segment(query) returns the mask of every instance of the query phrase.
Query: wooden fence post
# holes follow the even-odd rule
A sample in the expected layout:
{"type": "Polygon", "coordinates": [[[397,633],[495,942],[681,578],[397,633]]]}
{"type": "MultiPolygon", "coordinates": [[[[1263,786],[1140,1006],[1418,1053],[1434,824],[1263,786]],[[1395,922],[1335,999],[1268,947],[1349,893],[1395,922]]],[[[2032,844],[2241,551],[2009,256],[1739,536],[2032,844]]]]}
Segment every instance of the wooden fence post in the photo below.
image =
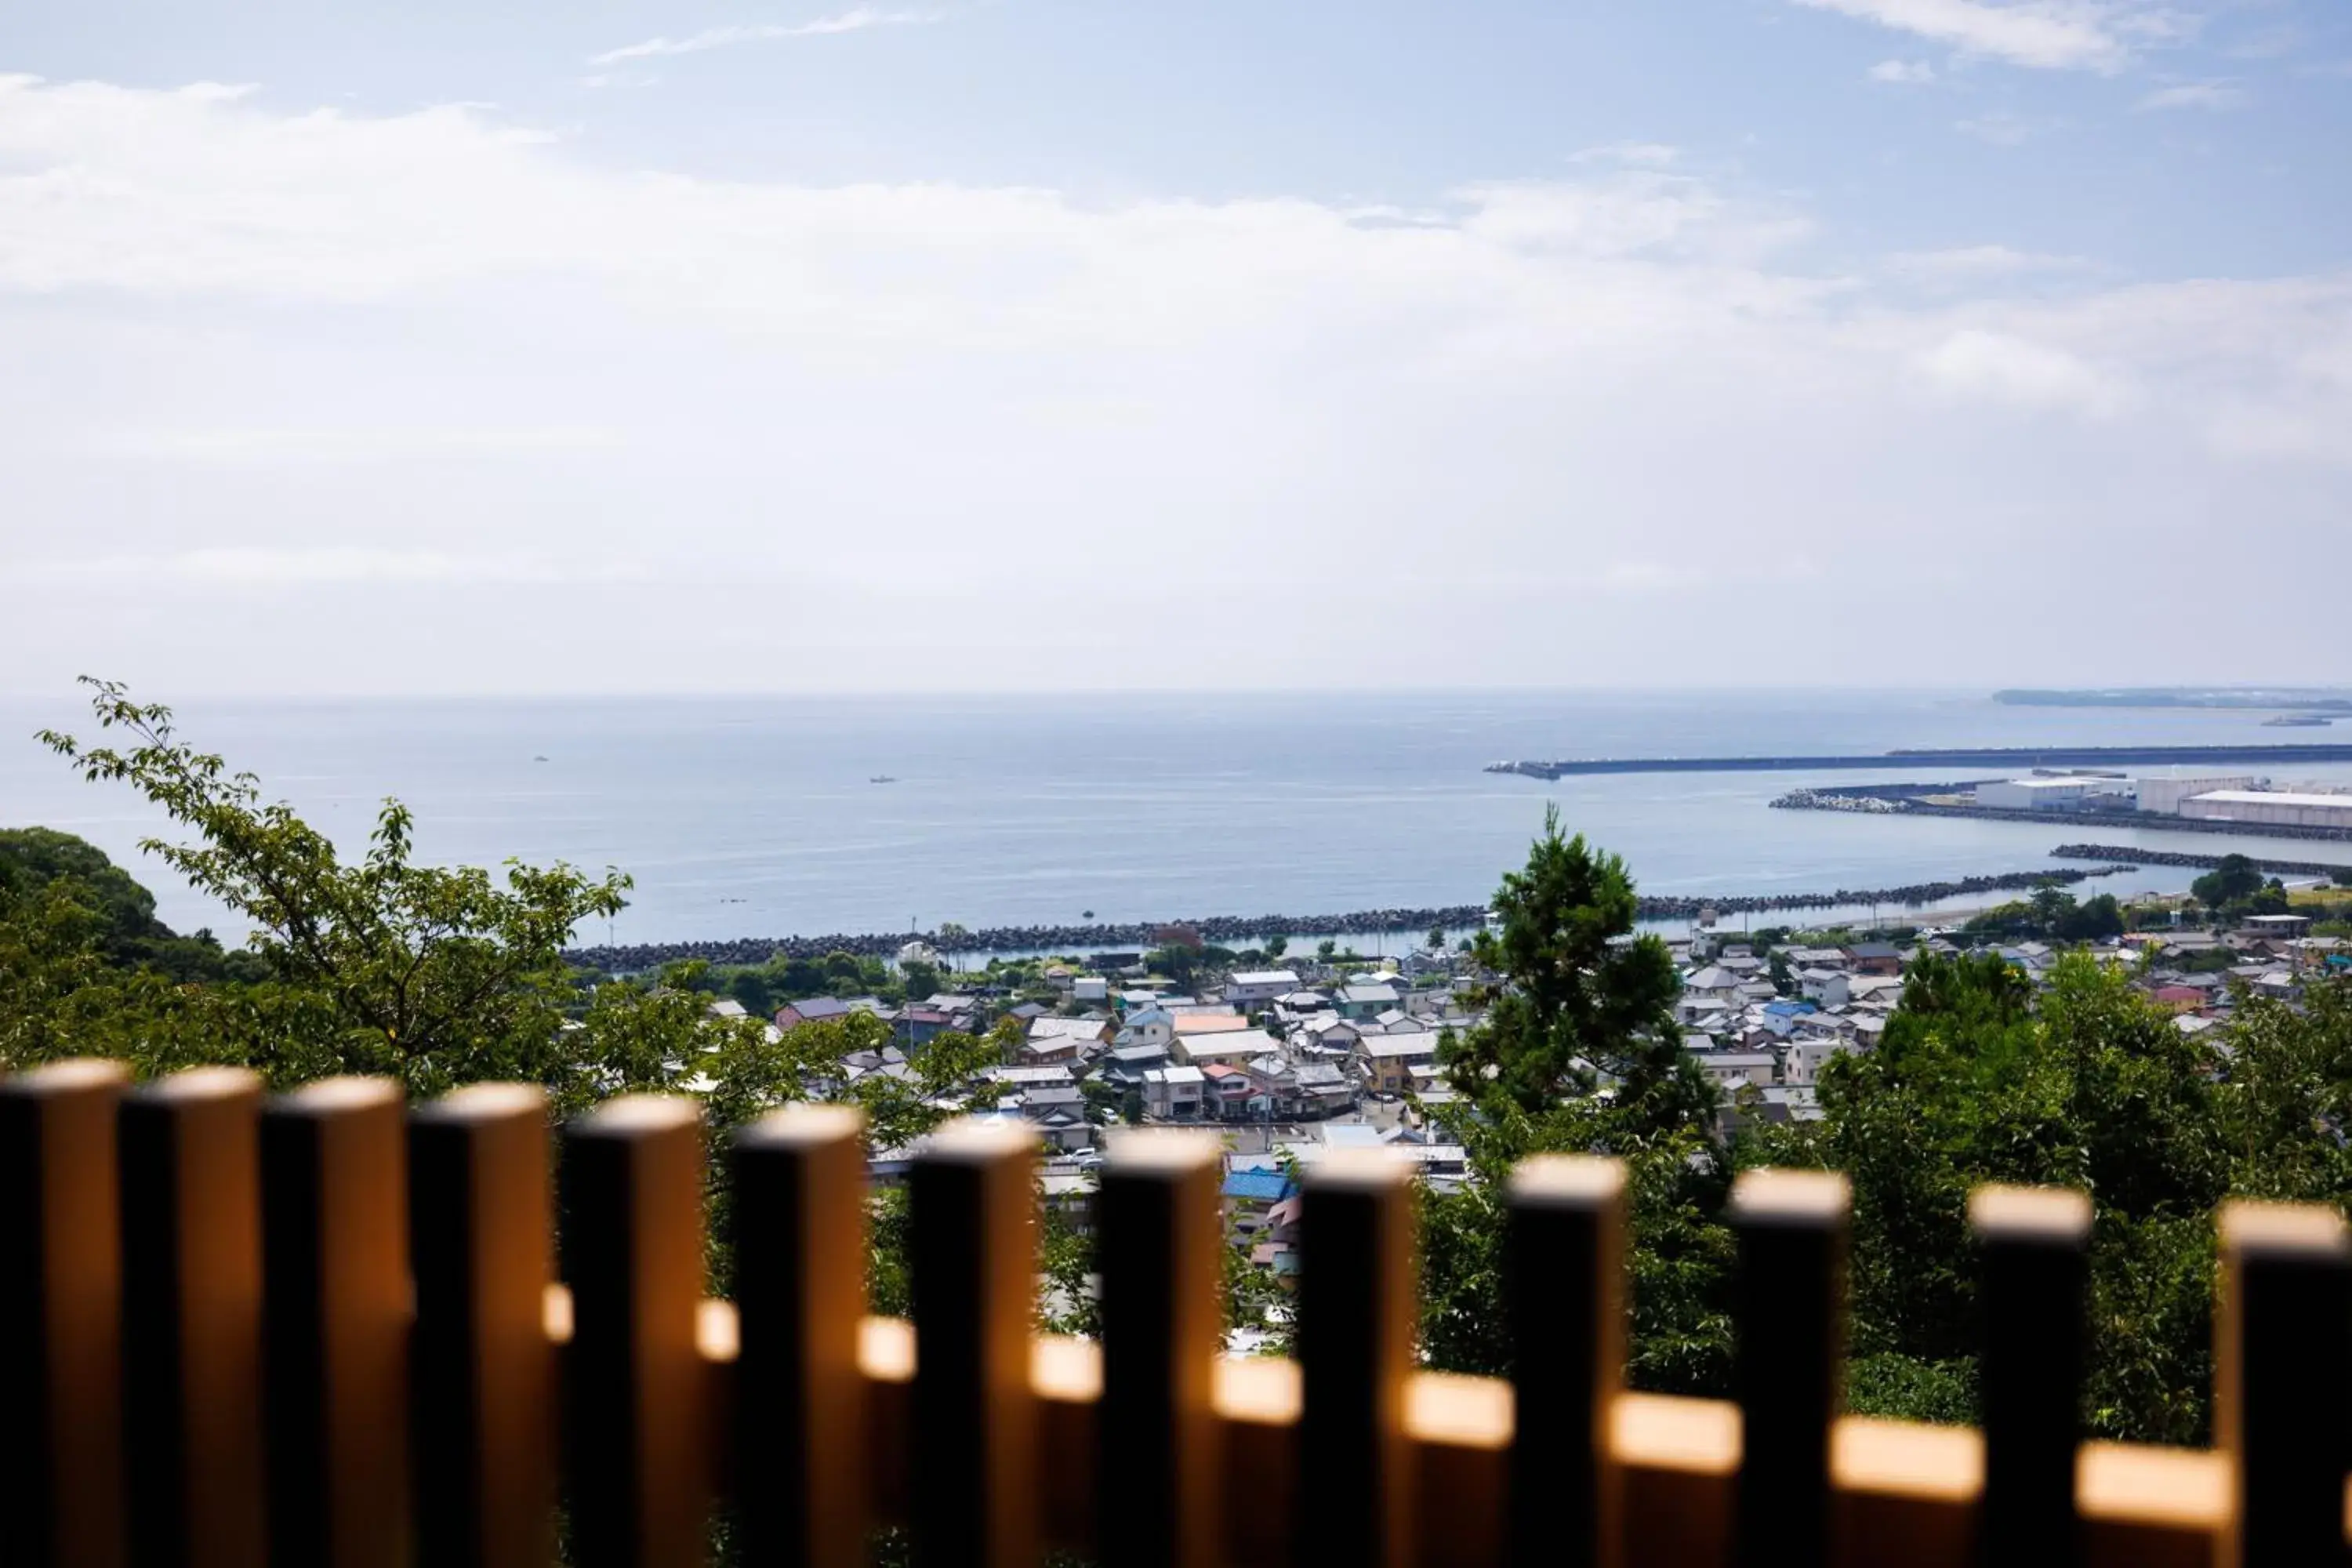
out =
{"type": "Polygon", "coordinates": [[[2235,1508],[2217,1551],[2217,1568],[2294,1568],[2345,1562],[2346,1426],[2351,1407],[2352,1252],[2342,1219],[2329,1207],[2231,1201],[2219,1212],[2221,1276],[2216,1322],[2215,1443],[2227,1459],[2235,1508]]]}
{"type": "Polygon", "coordinates": [[[556,1468],[555,1356],[544,1325],[544,1302],[553,1269],[546,1092],[534,1084],[481,1084],[462,1089],[415,1110],[409,1123],[410,1251],[417,1306],[412,1346],[418,1561],[436,1568],[546,1568],[553,1562],[556,1468]]]}
{"type": "Polygon", "coordinates": [[[202,1068],[169,1075],[125,1096],[118,1122],[123,1273],[124,1421],[131,1558],[135,1568],[249,1568],[267,1560],[261,1349],[262,1282],[257,1141],[261,1079],[246,1068],[202,1068]]]}
{"type": "Polygon", "coordinates": [[[860,1568],[871,1522],[865,1426],[866,1392],[856,1360],[866,1295],[866,1182],[863,1117],[847,1107],[794,1106],[773,1112],[738,1131],[731,1151],[730,1213],[740,1339],[734,1389],[733,1496],[743,1561],[751,1568],[860,1568]]]}
{"type": "Polygon", "coordinates": [[[1843,1175],[1790,1169],[1743,1172],[1735,1182],[1728,1212],[1738,1247],[1736,1373],[1742,1436],[1735,1535],[1738,1568],[1824,1568],[1830,1553],[1830,1438],[1842,1400],[1844,1330],[1844,1257],[1850,1197],[1843,1175]]]}
{"type": "Polygon", "coordinates": [[[1031,1332],[1036,1287],[1035,1138],[1024,1126],[965,1119],[942,1127],[916,1156],[910,1176],[912,1284],[916,1343],[910,1475],[914,1542],[919,1568],[1033,1568],[1041,1546],[1034,1452],[1037,1413],[1030,1382],[1031,1332]]]}
{"type": "Polygon", "coordinates": [[[54,1062],[0,1079],[0,1559],[29,1568],[120,1568],[124,1554],[121,1421],[121,1372],[120,1221],[117,1189],[115,1118],[129,1073],[120,1063],[88,1058],[54,1062]]]}
{"type": "Polygon", "coordinates": [[[1984,1333],[1980,1381],[1985,1457],[1978,1558],[1990,1568],[2012,1568],[2025,1561],[2063,1568],[2081,1562],[2084,1545],[2075,1497],[2084,1373],[2084,1321],[2092,1205],[2084,1194],[2063,1190],[1989,1185],[1971,1194],[1969,1215],[1979,1260],[1984,1333]]]}
{"type": "Polygon", "coordinates": [[[1508,1279],[1515,1415],[1510,1468],[1509,1561],[1520,1568],[1556,1563],[1561,1568],[1614,1568],[1621,1503],[1609,1442],[1609,1417],[1622,1380],[1626,1341],[1624,1293],[1625,1168],[1620,1160],[1550,1154],[1525,1162],[1513,1173],[1509,1194],[1508,1279]]]}
{"type": "Polygon", "coordinates": [[[1210,1568],[1219,1559],[1223,1532],[1213,1394],[1214,1362],[1223,1340],[1221,1145],[1211,1133],[1170,1131],[1129,1133],[1114,1143],[1103,1168],[1097,1202],[1104,1376],[1097,1435],[1097,1559],[1109,1568],[1210,1568]]]}
{"type": "Polygon", "coordinates": [[[403,1089],[394,1079],[334,1076],[268,1101],[261,1118],[267,1469],[270,1511],[270,1568],[401,1568],[409,1559],[407,1342],[413,1294],[408,1269],[403,1089]]]}
{"type": "Polygon", "coordinates": [[[582,1568],[699,1568],[707,1549],[710,1475],[707,1378],[696,1336],[704,1271],[700,1110],[691,1100],[633,1094],[611,1100],[567,1125],[563,1136],[563,1249],[575,1314],[565,1377],[566,1471],[571,1555],[582,1568]]]}
{"type": "Polygon", "coordinates": [[[1297,1330],[1302,1402],[1292,1562],[1303,1568],[1404,1568],[1414,1542],[1412,1468],[1405,1426],[1405,1384],[1412,1370],[1415,1306],[1411,1173],[1401,1161],[1383,1152],[1339,1149],[1308,1168],[1303,1180],[1297,1330]]]}

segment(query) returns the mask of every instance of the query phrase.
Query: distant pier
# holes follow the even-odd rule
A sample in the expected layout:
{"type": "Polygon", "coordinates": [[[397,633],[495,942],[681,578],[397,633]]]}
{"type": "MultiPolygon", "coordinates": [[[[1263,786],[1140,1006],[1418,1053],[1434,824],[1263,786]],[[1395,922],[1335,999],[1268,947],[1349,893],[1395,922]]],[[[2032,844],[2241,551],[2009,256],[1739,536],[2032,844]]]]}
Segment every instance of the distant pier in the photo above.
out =
{"type": "Polygon", "coordinates": [[[1870,754],[1637,758],[1498,762],[1485,771],[1549,780],[1578,775],[1669,773],[1789,772],[1961,766],[2021,770],[2041,767],[2098,768],[2102,767],[2222,763],[2295,764],[2352,762],[2352,742],[2263,745],[2105,746],[2048,748],[1906,749],[1870,754]]]}

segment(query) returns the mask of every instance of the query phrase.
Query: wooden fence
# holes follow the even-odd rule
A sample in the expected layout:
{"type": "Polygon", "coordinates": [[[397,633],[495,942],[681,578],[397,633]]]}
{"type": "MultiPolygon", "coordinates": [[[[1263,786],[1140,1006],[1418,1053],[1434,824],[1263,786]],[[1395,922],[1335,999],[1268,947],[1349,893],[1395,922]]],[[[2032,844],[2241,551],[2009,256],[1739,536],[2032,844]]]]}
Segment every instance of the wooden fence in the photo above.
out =
{"type": "Polygon", "coordinates": [[[1112,1152],[1097,1195],[1102,1341],[1037,1338],[1034,1147],[1015,1128],[958,1123],[936,1137],[911,1172],[913,1323],[866,1316],[861,1127],[844,1109],[793,1108],[748,1128],[731,1144],[735,1298],[704,1300],[702,1128],[690,1100],[621,1099],[563,1128],[566,1289],[554,1283],[547,1108],[530,1087],[477,1086],[411,1111],[390,1083],[338,1079],[267,1100],[249,1073],[199,1068],[134,1089],[115,1065],[82,1060],[0,1081],[0,1563],[151,1568],[541,1568],[562,1552],[583,1568],[679,1568],[709,1560],[716,1507],[744,1563],[856,1564],[876,1524],[903,1522],[927,1565],[1026,1565],[1051,1544],[1124,1565],[1677,1564],[2305,1564],[2344,1561],[2350,1262],[2332,1211],[2234,1204],[2223,1213],[2217,1449],[2204,1452],[2076,1442],[2088,1206],[2077,1194],[1990,1189],[1972,1206],[1984,1273],[1983,1432],[1840,1416],[1845,1184],[1821,1173],[1750,1173],[1733,1194],[1742,1285],[1736,1404],[1622,1391],[1624,1193],[1620,1167],[1592,1158],[1531,1161],[1512,1183],[1508,1310],[1519,1367],[1512,1383],[1416,1371],[1410,1186],[1392,1163],[1335,1154],[1305,1180],[1297,1361],[1222,1359],[1217,1145],[1200,1133],[1138,1136],[1112,1152]]]}

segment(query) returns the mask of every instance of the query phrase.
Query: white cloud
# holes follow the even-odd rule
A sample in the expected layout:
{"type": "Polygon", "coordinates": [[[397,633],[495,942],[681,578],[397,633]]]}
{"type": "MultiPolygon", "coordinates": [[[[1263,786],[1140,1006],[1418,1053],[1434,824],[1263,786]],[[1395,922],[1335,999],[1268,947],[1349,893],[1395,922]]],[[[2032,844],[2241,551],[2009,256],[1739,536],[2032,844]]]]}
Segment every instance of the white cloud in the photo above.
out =
{"type": "Polygon", "coordinates": [[[690,54],[751,43],[845,34],[875,28],[928,24],[940,19],[937,13],[893,12],[861,6],[846,12],[798,24],[751,24],[716,26],[677,39],[660,36],[604,52],[589,58],[590,66],[607,66],[629,60],[690,54]]]}
{"type": "Polygon", "coordinates": [[[1997,146],[2020,146],[2052,128],[2048,122],[2018,115],[2005,110],[1995,111],[1954,121],[1954,129],[1974,139],[1997,146]]]}
{"type": "Polygon", "coordinates": [[[1932,83],[1938,79],[1932,64],[1927,61],[1908,61],[1901,59],[1886,59],[1873,65],[1866,73],[1869,80],[1890,85],[1924,85],[1932,83]]]}
{"type": "Polygon", "coordinates": [[[2137,108],[2144,111],[2182,110],[2225,110],[2242,107],[2248,100],[2248,95],[2242,88],[2225,82],[2193,82],[2166,87],[2148,93],[2138,101],[2137,108]]]}
{"type": "Polygon", "coordinates": [[[1899,252],[1888,258],[1888,270],[1899,276],[1947,284],[1977,284],[2035,275],[2076,274],[2095,270],[2088,258],[2026,252],[2004,245],[1990,244],[1930,251],[1899,252]]]}
{"type": "Polygon", "coordinates": [[[1780,198],[1621,158],[1580,164],[1573,178],[1475,184],[1412,210],[1285,199],[1082,201],[1049,190],[939,184],[804,185],[615,171],[480,110],[278,113],[252,99],[101,85],[0,84],[0,578],[46,585],[0,617],[0,685],[52,689],[83,667],[153,676],[184,689],[667,689],[722,687],[1705,680],[1722,668],[1706,638],[1660,639],[1661,609],[1678,626],[1751,624],[1754,584],[1800,539],[1837,613],[1808,634],[1822,666],[1916,634],[1922,574],[1988,606],[1979,628],[2037,629],[2037,658],[2113,647],[2115,627],[2063,596],[2070,562],[2109,574],[2134,617],[2204,613],[2219,633],[2282,634],[2315,662],[2338,661],[2326,584],[2352,576],[2352,276],[2118,287],[2074,264],[1987,244],[1823,273],[1809,262],[1811,216],[1780,198]],[[2293,580],[2258,594],[2178,571],[2165,545],[2203,545],[2215,515],[2260,515],[2293,580]],[[1298,610],[1299,574],[1339,563],[1351,637],[1298,610]],[[2017,279],[2065,276],[2057,298],[2013,288],[2017,279]],[[2258,605],[2242,626],[2190,605],[2258,605]],[[1985,548],[1958,562],[1937,542],[1964,533],[1985,548]],[[2052,568],[2020,586],[2016,551],[2052,568]]]}
{"type": "Polygon", "coordinates": [[[516,555],[464,555],[436,552],[360,547],[280,548],[220,547],[156,554],[118,554],[26,561],[15,564],[15,575],[44,584],[121,585],[152,584],[203,589],[286,589],[325,585],[545,584],[610,579],[607,571],[587,571],[559,561],[516,555]]]}
{"type": "Polygon", "coordinates": [[[288,426],[265,428],[199,428],[121,431],[103,436],[95,445],[107,455],[187,461],[211,465],[276,468],[297,465],[377,463],[441,456],[574,452],[614,445],[619,438],[615,432],[585,428],[377,427],[372,428],[288,426]]]}
{"type": "Polygon", "coordinates": [[[1930,381],[1944,391],[2036,411],[2066,411],[2101,418],[2117,412],[2127,401],[2127,391],[2071,352],[2006,334],[1978,329],[1957,331],[1918,358],[1918,366],[1930,381]]]}
{"type": "Polygon", "coordinates": [[[1570,162],[1579,164],[1602,163],[1632,167],[1663,169],[1676,163],[1680,155],[1679,150],[1670,144],[1628,141],[1586,149],[1571,155],[1570,162]]]}
{"type": "Polygon", "coordinates": [[[2163,9],[2134,0],[1793,0],[1793,4],[1836,13],[1906,33],[1973,55],[2032,68],[2112,72],[2122,68],[2144,43],[2177,36],[2185,25],[2163,9]]]}

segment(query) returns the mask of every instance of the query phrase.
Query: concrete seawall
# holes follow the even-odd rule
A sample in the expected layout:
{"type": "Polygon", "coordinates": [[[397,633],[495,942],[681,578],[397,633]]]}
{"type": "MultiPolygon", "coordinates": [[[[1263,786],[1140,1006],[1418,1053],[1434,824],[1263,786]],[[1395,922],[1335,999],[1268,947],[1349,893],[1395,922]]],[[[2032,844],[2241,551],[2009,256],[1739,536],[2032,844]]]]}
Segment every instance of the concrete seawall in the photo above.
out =
{"type": "Polygon", "coordinates": [[[2226,746],[2101,746],[2043,748],[1906,749],[1872,754],[1521,761],[1493,763],[1485,771],[1552,780],[1567,776],[1647,773],[1788,772],[1958,766],[2030,769],[2036,767],[2099,767],[2243,763],[2284,765],[2352,762],[2352,742],[2226,746]]]}

